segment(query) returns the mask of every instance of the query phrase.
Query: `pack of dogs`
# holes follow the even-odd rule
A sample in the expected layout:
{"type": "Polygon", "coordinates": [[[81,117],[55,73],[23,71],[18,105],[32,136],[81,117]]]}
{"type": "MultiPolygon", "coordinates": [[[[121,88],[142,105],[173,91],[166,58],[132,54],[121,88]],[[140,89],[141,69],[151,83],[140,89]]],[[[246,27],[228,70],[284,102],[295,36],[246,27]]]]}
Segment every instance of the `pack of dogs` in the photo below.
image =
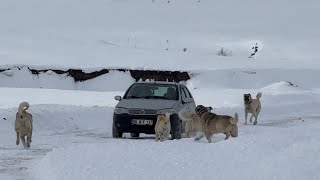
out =
{"type": "MultiPolygon", "coordinates": [[[[202,105],[198,105],[195,109],[195,113],[190,113],[184,110],[179,111],[178,114],[179,118],[186,123],[185,130],[186,137],[195,137],[197,132],[202,134],[194,139],[198,141],[204,137],[211,143],[212,141],[212,136],[215,134],[221,133],[225,134],[225,141],[230,137],[238,137],[238,123],[239,119],[238,117],[238,113],[235,113],[234,116],[226,115],[219,115],[211,111],[214,109],[211,106],[207,107],[202,105]]],[[[245,124],[247,124],[248,113],[251,113],[250,122],[251,124],[254,116],[255,120],[252,125],[256,125],[258,120],[258,116],[261,110],[261,105],[260,98],[262,97],[262,93],[258,92],[255,99],[252,98],[251,94],[243,94],[244,102],[245,124]]]]}
{"type": "MultiPolygon", "coordinates": [[[[228,115],[219,115],[211,111],[214,109],[211,106],[207,107],[202,105],[198,105],[195,109],[195,113],[190,113],[184,110],[178,111],[178,115],[181,120],[186,122],[185,131],[186,137],[194,137],[198,132],[202,134],[194,139],[198,141],[204,137],[211,143],[212,141],[211,139],[214,134],[222,133],[225,134],[225,141],[230,137],[238,137],[238,113],[236,113],[232,116],[228,115]]],[[[30,106],[28,102],[21,102],[19,105],[18,110],[16,114],[15,126],[16,138],[16,145],[20,145],[20,139],[24,148],[31,148],[33,125],[33,118],[31,113],[27,112],[30,106]]],[[[260,92],[256,94],[256,99],[252,98],[251,94],[244,94],[244,102],[245,124],[247,124],[248,113],[251,113],[250,122],[251,124],[254,117],[255,119],[253,125],[257,124],[258,117],[261,110],[261,105],[260,98],[262,97],[262,93],[260,92]]],[[[155,137],[156,141],[164,141],[169,139],[171,129],[170,116],[169,112],[164,114],[158,114],[156,123],[155,128],[155,137]]]]}

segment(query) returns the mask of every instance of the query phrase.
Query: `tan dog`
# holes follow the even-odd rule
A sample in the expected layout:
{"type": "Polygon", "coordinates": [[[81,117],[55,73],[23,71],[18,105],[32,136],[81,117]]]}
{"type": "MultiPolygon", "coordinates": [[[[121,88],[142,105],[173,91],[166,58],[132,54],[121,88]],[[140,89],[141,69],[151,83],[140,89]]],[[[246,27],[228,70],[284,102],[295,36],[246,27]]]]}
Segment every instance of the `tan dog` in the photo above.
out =
{"type": "Polygon", "coordinates": [[[32,142],[32,138],[33,122],[32,115],[26,111],[29,107],[29,103],[27,102],[21,102],[19,106],[17,114],[16,112],[15,129],[17,138],[16,141],[16,145],[19,145],[21,138],[24,148],[30,148],[30,143],[32,142]],[[25,140],[25,136],[27,136],[27,140],[25,140]]]}
{"type": "MultiPolygon", "coordinates": [[[[196,136],[197,131],[198,132],[202,132],[201,123],[201,118],[196,114],[192,114],[184,110],[180,110],[182,111],[179,111],[178,115],[181,120],[186,122],[185,131],[186,137],[191,137],[196,136]]],[[[211,112],[212,108],[211,106],[206,108],[208,109],[208,112],[211,112]]]]}
{"type": "Polygon", "coordinates": [[[170,115],[171,114],[167,113],[165,114],[158,114],[157,117],[157,121],[155,127],[155,135],[156,141],[160,140],[161,141],[167,140],[169,139],[169,135],[171,130],[170,115]]]}
{"type": "Polygon", "coordinates": [[[256,99],[252,99],[251,94],[244,94],[244,104],[245,110],[244,108],[245,114],[245,124],[247,124],[247,119],[248,113],[250,113],[252,114],[250,118],[250,123],[252,123],[252,118],[255,117],[255,121],[254,121],[253,125],[256,125],[257,123],[257,119],[259,114],[261,110],[261,104],[260,99],[262,95],[262,93],[260,92],[256,94],[256,99]]]}
{"type": "Polygon", "coordinates": [[[238,119],[238,115],[236,112],[234,117],[233,117],[226,115],[218,115],[214,113],[208,112],[207,108],[201,105],[198,105],[195,110],[201,119],[201,123],[203,134],[194,140],[198,141],[205,135],[209,143],[211,143],[211,138],[213,134],[222,133],[226,135],[225,140],[229,138],[231,134],[232,137],[238,137],[238,125],[237,127],[238,119]]]}

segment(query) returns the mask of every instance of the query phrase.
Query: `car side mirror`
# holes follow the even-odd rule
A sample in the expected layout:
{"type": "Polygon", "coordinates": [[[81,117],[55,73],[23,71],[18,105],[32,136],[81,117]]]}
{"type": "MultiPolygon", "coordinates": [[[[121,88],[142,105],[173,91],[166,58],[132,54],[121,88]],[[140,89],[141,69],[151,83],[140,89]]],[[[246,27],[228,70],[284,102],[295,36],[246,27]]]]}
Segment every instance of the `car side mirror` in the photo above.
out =
{"type": "Polygon", "coordinates": [[[120,101],[122,99],[120,95],[119,97],[118,95],[114,97],[115,100],[120,101]]]}

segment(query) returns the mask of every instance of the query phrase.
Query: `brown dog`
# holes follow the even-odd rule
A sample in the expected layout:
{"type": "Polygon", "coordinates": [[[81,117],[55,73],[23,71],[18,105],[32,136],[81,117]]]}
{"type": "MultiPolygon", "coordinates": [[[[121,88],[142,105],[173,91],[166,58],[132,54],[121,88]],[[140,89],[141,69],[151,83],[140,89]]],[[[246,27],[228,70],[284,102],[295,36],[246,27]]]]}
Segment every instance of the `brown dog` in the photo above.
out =
{"type": "Polygon", "coordinates": [[[155,135],[156,141],[160,140],[161,141],[167,140],[169,139],[169,135],[171,130],[170,115],[171,114],[167,113],[165,114],[159,114],[157,115],[157,119],[155,127],[155,135]]]}
{"type": "MultiPolygon", "coordinates": [[[[202,132],[201,123],[201,118],[196,114],[192,114],[184,110],[180,110],[182,111],[179,111],[178,115],[181,120],[186,122],[185,131],[186,137],[191,137],[196,136],[197,131],[198,132],[202,132]]],[[[209,113],[212,109],[211,105],[210,107],[206,107],[208,110],[209,113]]]]}
{"type": "Polygon", "coordinates": [[[201,123],[203,134],[194,140],[198,141],[205,135],[209,143],[211,143],[211,138],[213,134],[222,133],[226,135],[225,140],[229,138],[231,134],[232,137],[237,137],[238,135],[238,125],[237,127],[238,119],[238,115],[236,112],[234,117],[233,117],[226,115],[218,115],[214,113],[208,112],[208,108],[201,105],[198,105],[195,110],[197,114],[201,119],[201,123]]]}
{"type": "Polygon", "coordinates": [[[17,138],[16,141],[16,145],[19,145],[21,138],[24,148],[30,148],[30,145],[32,141],[32,137],[33,123],[32,115],[26,111],[29,107],[29,103],[27,102],[21,102],[19,106],[17,114],[16,112],[15,129],[17,138]],[[25,140],[25,138],[27,135],[27,140],[25,140]]]}
{"type": "Polygon", "coordinates": [[[261,104],[260,99],[262,95],[262,93],[260,92],[256,94],[256,99],[252,99],[251,94],[244,94],[244,104],[245,110],[244,108],[245,114],[245,124],[247,124],[247,119],[248,113],[250,113],[252,114],[250,118],[250,123],[252,123],[252,119],[254,116],[255,120],[253,124],[254,125],[258,124],[257,123],[258,116],[261,110],[261,104]]]}

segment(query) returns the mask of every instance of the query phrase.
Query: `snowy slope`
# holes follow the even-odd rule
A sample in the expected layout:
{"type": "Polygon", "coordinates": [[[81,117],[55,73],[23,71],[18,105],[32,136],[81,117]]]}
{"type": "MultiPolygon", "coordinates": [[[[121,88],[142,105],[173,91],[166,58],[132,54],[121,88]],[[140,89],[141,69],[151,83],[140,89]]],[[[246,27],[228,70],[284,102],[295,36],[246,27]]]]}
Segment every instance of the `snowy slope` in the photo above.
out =
{"type": "Polygon", "coordinates": [[[238,1],[234,0],[223,1],[211,0],[171,0],[169,4],[164,0],[138,0],[98,0],[88,1],[68,0],[46,1],[32,0],[25,2],[6,0],[1,0],[0,15],[1,26],[0,31],[0,65],[24,64],[37,66],[56,67],[92,67],[96,68],[109,67],[178,69],[202,69],[206,69],[259,67],[270,68],[276,67],[285,68],[319,68],[319,57],[317,53],[317,44],[319,40],[320,24],[317,18],[319,14],[318,9],[320,2],[316,0],[309,0],[308,3],[297,0],[292,1],[282,0],[275,1],[251,0],[238,1]],[[258,63],[247,58],[252,52],[251,47],[257,42],[260,50],[257,54],[258,63]],[[218,57],[216,54],[222,46],[232,51],[233,57],[218,57]],[[183,52],[183,48],[187,48],[187,52],[183,52]],[[241,62],[234,65],[234,61],[241,62]]]}

